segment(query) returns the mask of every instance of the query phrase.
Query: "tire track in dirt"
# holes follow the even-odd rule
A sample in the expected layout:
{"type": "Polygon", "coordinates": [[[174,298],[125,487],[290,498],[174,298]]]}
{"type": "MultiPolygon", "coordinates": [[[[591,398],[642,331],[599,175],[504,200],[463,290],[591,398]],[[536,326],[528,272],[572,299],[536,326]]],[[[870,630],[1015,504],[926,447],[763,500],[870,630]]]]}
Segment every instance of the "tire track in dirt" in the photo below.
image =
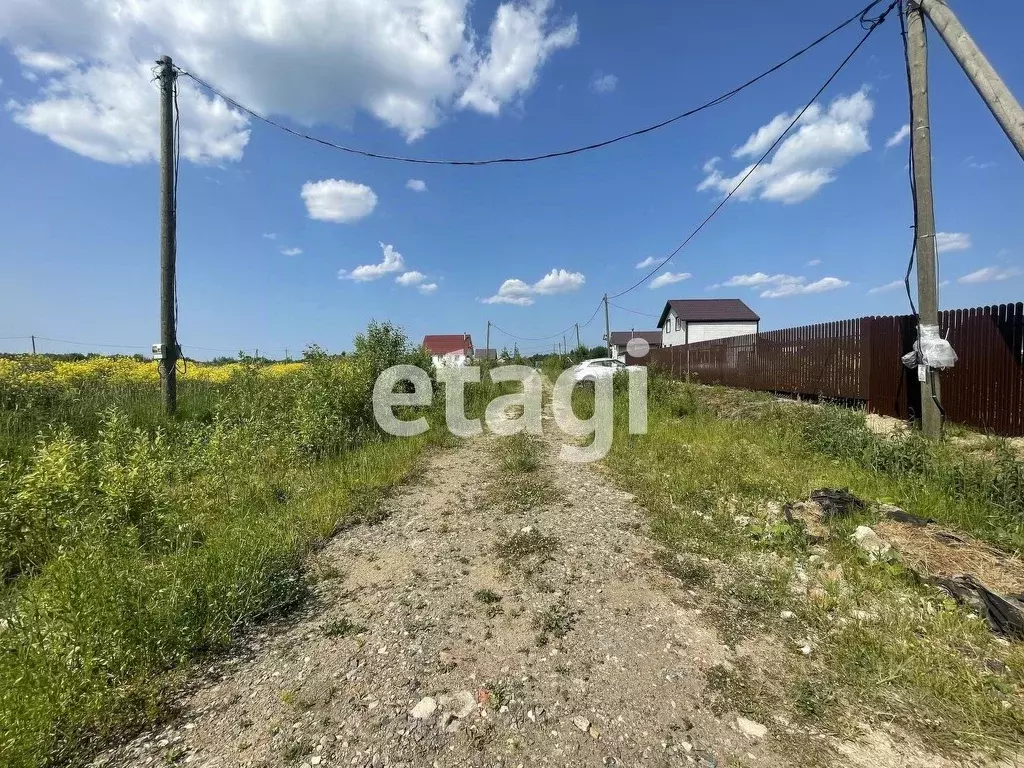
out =
{"type": "Polygon", "coordinates": [[[99,757],[95,765],[286,766],[664,766],[789,765],[778,742],[741,730],[734,715],[714,715],[704,690],[707,670],[737,657],[702,620],[693,596],[654,562],[655,544],[643,534],[647,520],[630,495],[615,488],[597,466],[566,464],[557,457],[562,439],[547,407],[539,470],[510,477],[501,475],[502,439],[487,434],[427,458],[423,473],[383,503],[388,516],[378,524],[344,531],[312,558],[309,568],[316,577],[313,599],[301,615],[265,630],[234,656],[221,660],[181,702],[178,720],[99,757]],[[522,556],[503,559],[498,552],[520,551],[522,556]]]}

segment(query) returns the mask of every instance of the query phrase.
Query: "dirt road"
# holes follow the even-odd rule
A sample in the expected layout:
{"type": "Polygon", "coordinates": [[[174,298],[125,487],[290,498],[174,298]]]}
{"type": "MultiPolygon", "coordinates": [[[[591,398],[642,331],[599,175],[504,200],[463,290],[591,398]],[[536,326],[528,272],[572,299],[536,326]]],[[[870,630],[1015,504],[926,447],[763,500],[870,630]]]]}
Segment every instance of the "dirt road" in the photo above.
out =
{"type": "Polygon", "coordinates": [[[240,654],[217,664],[182,702],[181,715],[168,727],[145,734],[96,761],[102,765],[279,766],[663,766],[792,765],[781,737],[788,723],[744,721],[733,713],[712,710],[706,690],[709,669],[727,667],[745,654],[749,663],[762,667],[756,647],[726,648],[693,607],[692,595],[655,562],[656,545],[645,535],[645,514],[595,466],[564,464],[557,459],[560,439],[548,414],[536,469],[510,474],[501,467],[509,443],[487,434],[429,458],[421,475],[385,502],[387,518],[340,534],[314,558],[315,597],[300,616],[254,637],[240,654]]]}

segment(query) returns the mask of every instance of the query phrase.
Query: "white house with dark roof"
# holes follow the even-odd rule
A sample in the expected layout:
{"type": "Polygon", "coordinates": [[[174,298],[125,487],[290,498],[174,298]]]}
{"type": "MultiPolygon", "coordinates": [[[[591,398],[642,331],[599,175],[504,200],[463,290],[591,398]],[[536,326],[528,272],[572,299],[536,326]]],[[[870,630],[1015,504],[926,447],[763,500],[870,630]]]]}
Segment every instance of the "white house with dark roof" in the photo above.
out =
{"type": "Polygon", "coordinates": [[[704,298],[696,299],[668,300],[658,322],[662,335],[662,347],[669,347],[710,340],[758,333],[760,317],[740,299],[725,299],[704,298]]]}
{"type": "Polygon", "coordinates": [[[627,346],[630,340],[637,338],[642,339],[647,342],[649,348],[656,349],[662,346],[662,331],[643,331],[631,330],[629,331],[612,331],[610,335],[610,356],[620,360],[625,361],[627,346]]]}

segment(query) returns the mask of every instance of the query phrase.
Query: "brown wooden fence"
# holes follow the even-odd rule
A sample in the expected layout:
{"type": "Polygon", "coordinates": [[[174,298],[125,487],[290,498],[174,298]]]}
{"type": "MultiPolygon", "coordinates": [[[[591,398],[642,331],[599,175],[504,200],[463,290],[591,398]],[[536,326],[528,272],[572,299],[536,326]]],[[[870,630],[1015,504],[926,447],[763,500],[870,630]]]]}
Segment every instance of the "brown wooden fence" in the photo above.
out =
{"type": "MultiPolygon", "coordinates": [[[[680,379],[689,375],[699,381],[751,389],[862,402],[872,412],[907,419],[920,412],[920,389],[916,372],[903,366],[900,357],[911,350],[917,335],[916,318],[908,316],[867,317],[780,330],[654,350],[647,358],[626,361],[663,367],[680,379]]],[[[960,358],[954,368],[940,375],[942,402],[948,419],[992,433],[1017,436],[1024,435],[1024,303],[940,312],[940,329],[960,358]]]]}

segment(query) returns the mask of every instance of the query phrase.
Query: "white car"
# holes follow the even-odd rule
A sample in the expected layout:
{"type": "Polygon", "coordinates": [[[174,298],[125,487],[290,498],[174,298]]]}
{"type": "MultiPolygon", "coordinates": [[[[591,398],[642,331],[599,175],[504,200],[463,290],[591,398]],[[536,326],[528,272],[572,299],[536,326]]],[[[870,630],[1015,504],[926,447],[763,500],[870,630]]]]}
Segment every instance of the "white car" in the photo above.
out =
{"type": "Polygon", "coordinates": [[[628,370],[629,367],[619,360],[612,358],[597,358],[583,361],[573,368],[573,377],[576,382],[594,382],[601,378],[611,378],[618,372],[628,370]]]}

